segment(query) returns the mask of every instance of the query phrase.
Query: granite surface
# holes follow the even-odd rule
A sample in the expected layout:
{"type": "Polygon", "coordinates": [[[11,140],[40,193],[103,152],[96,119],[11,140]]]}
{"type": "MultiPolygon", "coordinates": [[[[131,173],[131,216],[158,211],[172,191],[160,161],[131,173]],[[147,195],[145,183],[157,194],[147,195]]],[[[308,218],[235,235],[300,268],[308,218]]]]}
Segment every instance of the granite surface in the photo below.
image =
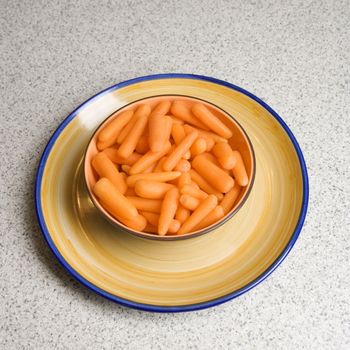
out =
{"type": "Polygon", "coordinates": [[[0,272],[0,349],[308,349],[350,349],[350,241],[349,237],[350,157],[350,1],[188,1],[36,1],[0,0],[1,113],[0,148],[1,153],[0,272]],[[168,314],[145,313],[118,306],[94,294],[72,279],[53,257],[42,237],[35,216],[33,202],[33,184],[39,158],[50,135],[65,116],[88,97],[113,84],[130,78],[160,72],[194,73],[215,77],[232,82],[254,93],[272,106],[286,121],[299,141],[307,163],[311,187],[309,212],[300,238],[289,256],[269,278],[253,290],[235,300],[214,308],[192,313],[168,314]]]}

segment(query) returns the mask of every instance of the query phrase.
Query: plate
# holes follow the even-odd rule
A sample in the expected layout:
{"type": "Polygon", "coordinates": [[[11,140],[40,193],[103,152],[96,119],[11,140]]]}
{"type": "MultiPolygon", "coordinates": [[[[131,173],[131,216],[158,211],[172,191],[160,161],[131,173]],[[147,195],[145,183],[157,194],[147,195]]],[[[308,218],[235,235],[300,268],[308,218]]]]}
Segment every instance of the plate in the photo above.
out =
{"type": "Polygon", "coordinates": [[[308,176],[302,153],[295,138],[283,120],[265,103],[247,91],[229,83],[212,78],[186,74],[161,74],[133,79],[113,86],[101,92],[85,102],[69,115],[52,135],[41,158],[37,174],[35,193],[37,216],[45,239],[60,263],[80,282],[95,292],[115,302],[142,310],[161,312],[172,312],[196,310],[216,305],[236,297],[254,287],[268,276],[282,261],[292,248],[300,233],[306,214],[308,199],[308,176]],[[255,150],[256,164],[255,182],[248,199],[236,215],[217,230],[202,236],[186,240],[165,242],[143,239],[118,230],[103,218],[91,202],[84,183],[82,164],[85,149],[96,127],[114,111],[134,101],[152,96],[176,94],[199,98],[211,102],[234,116],[247,133],[255,150]]]}

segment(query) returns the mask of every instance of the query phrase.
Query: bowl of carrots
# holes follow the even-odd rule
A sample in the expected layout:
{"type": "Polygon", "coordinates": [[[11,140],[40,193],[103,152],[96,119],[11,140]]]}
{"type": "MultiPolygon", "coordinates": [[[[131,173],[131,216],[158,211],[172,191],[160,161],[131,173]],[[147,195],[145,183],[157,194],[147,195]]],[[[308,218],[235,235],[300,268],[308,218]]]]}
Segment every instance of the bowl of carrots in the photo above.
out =
{"type": "Polygon", "coordinates": [[[212,231],[227,221],[241,208],[248,196],[253,185],[255,172],[255,158],[251,142],[242,127],[231,115],[211,103],[193,97],[173,95],[151,97],[133,102],[114,112],[96,130],[87,146],[84,161],[84,173],[87,190],[94,205],[111,223],[125,231],[144,238],[162,240],[176,240],[194,237],[212,231]]]}

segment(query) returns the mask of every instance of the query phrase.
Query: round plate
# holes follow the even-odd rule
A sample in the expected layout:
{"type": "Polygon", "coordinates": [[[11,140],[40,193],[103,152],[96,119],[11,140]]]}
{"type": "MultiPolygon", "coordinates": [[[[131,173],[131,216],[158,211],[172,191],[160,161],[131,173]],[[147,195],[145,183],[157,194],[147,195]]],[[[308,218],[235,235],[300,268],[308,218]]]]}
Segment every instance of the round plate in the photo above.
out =
{"type": "Polygon", "coordinates": [[[50,247],[63,266],[79,281],[100,295],[124,305],[150,311],[189,311],[213,306],[236,297],[252,288],[264,279],[280,264],[294,244],[300,232],[306,214],[308,198],[308,183],[306,167],[301,151],[292,133],[280,117],[262,101],[245,90],[223,81],[201,76],[182,74],[163,74],[133,79],[108,88],[85,102],[67,117],[54,133],[45,149],[39,165],[35,188],[37,216],[44,235],[50,247]],[[211,233],[188,240],[165,242],[147,240],[119,231],[102,217],[90,200],[85,187],[82,169],[82,160],[86,146],[96,127],[114,111],[129,103],[149,96],[179,94],[202,99],[211,102],[234,116],[246,131],[253,145],[256,158],[256,173],[255,182],[248,199],[236,215],[221,227],[211,233]]]}

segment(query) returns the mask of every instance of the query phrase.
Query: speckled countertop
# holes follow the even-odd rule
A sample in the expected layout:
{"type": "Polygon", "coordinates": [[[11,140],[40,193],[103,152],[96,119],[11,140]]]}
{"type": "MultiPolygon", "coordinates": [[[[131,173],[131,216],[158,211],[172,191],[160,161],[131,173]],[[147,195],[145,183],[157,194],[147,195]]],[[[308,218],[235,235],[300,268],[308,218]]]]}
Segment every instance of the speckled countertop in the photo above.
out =
{"type": "Polygon", "coordinates": [[[1,133],[0,137],[1,163],[0,316],[0,349],[318,349],[350,349],[350,241],[349,236],[350,156],[350,1],[122,1],[1,1],[0,53],[1,61],[1,133]],[[65,116],[88,97],[113,84],[130,78],[160,72],[195,73],[215,77],[232,82],[249,90],[270,104],[286,121],[299,141],[308,166],[311,187],[309,212],[300,238],[288,258],[268,279],[248,293],[235,300],[211,309],[186,314],[159,314],[145,313],[118,306],[94,294],[72,279],[54,258],[44,241],[37,225],[33,203],[33,184],[39,158],[50,135],[65,116]]]}

